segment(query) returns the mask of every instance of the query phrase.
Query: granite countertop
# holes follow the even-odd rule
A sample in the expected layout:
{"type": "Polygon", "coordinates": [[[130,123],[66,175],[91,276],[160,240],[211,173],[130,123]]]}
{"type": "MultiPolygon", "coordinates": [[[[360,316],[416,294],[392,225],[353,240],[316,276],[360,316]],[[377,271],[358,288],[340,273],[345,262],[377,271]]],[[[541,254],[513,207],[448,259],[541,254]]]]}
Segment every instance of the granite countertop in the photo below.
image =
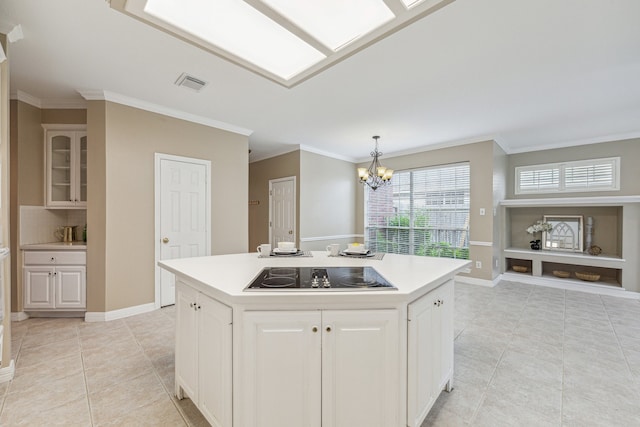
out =
{"type": "Polygon", "coordinates": [[[33,244],[25,244],[20,246],[21,250],[79,250],[87,250],[86,242],[81,241],[67,242],[68,243],[58,241],[58,242],[43,243],[33,244]]]}

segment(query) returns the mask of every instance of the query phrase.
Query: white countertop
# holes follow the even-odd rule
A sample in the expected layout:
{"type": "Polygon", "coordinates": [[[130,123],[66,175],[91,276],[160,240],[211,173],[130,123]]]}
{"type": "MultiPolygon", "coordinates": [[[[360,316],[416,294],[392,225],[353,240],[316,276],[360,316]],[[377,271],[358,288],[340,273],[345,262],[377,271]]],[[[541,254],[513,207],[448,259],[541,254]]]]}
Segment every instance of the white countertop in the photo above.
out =
{"type": "Polygon", "coordinates": [[[75,241],[70,243],[60,242],[56,242],[33,244],[25,244],[20,246],[20,250],[56,250],[54,251],[63,250],[87,250],[86,242],[80,241],[75,241]]]}
{"type": "Polygon", "coordinates": [[[316,301],[335,302],[355,299],[373,301],[377,300],[412,301],[450,279],[456,274],[471,265],[471,261],[428,257],[388,254],[381,260],[341,257],[329,257],[326,251],[314,251],[311,257],[276,257],[260,258],[257,253],[236,254],[205,257],[165,260],[157,263],[162,267],[186,280],[206,294],[217,299],[231,303],[247,303],[262,302],[273,299],[304,302],[312,298],[316,301]],[[311,291],[259,291],[243,292],[244,288],[266,267],[340,267],[343,266],[371,266],[399,290],[351,291],[329,291],[325,290],[311,291]]]}

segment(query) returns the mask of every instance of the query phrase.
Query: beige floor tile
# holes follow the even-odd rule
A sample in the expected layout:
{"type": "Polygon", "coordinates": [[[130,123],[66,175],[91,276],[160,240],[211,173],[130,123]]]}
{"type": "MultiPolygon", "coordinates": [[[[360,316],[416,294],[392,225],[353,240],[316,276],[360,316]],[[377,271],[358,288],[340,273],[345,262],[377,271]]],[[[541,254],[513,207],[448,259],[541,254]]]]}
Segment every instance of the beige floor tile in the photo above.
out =
{"type": "Polygon", "coordinates": [[[131,381],[141,376],[152,373],[153,367],[150,362],[141,351],[122,358],[114,359],[109,363],[100,365],[94,368],[84,370],[89,394],[96,393],[123,382],[131,381]]]}
{"type": "Polygon", "coordinates": [[[133,354],[142,353],[142,349],[133,337],[128,336],[121,340],[115,341],[111,346],[103,347],[91,347],[82,351],[83,361],[86,369],[92,369],[111,364],[122,358],[129,356],[133,354]]]}
{"type": "Polygon", "coordinates": [[[3,426],[8,427],[11,425],[32,426],[53,426],[76,427],[88,427],[92,426],[88,402],[85,396],[79,399],[68,402],[58,407],[50,408],[45,411],[33,411],[22,418],[14,424],[2,424],[3,426]]]}
{"type": "Polygon", "coordinates": [[[153,404],[159,401],[163,401],[167,398],[167,394],[156,374],[152,372],[148,372],[129,381],[121,382],[110,387],[96,392],[89,395],[90,405],[94,424],[98,425],[107,423],[111,420],[122,418],[144,406],[153,404]]]}
{"type": "Polygon", "coordinates": [[[48,411],[50,409],[64,406],[70,402],[82,399],[86,399],[86,393],[84,375],[80,372],[68,376],[57,380],[44,382],[37,389],[29,388],[12,393],[10,386],[0,417],[0,425],[12,425],[17,424],[21,420],[30,417],[35,413],[48,411]]]}
{"type": "Polygon", "coordinates": [[[174,426],[178,427],[187,425],[182,416],[170,398],[167,396],[164,398],[144,406],[138,408],[121,417],[95,424],[96,427],[101,426],[119,426],[123,427],[136,426],[146,426],[153,427],[160,426],[167,427],[174,426]]]}
{"type": "Polygon", "coordinates": [[[558,427],[560,424],[560,418],[556,419],[536,411],[527,406],[517,405],[493,396],[487,396],[478,410],[472,422],[472,426],[485,427],[512,427],[516,426],[521,427],[558,427]]]}
{"type": "Polygon", "coordinates": [[[40,346],[31,348],[30,351],[24,351],[16,365],[16,369],[20,369],[40,363],[47,362],[51,364],[57,363],[57,360],[71,355],[80,353],[80,347],[78,338],[76,337],[70,339],[58,341],[40,346]]]}
{"type": "Polygon", "coordinates": [[[211,426],[190,399],[186,398],[177,401],[174,397],[174,401],[179,409],[181,414],[187,422],[188,425],[192,427],[207,427],[211,426]]]}
{"type": "Polygon", "coordinates": [[[59,331],[53,329],[35,334],[27,333],[22,342],[21,349],[28,349],[67,340],[73,339],[78,337],[77,328],[65,328],[59,331]]]}
{"type": "Polygon", "coordinates": [[[131,333],[127,328],[120,328],[122,329],[110,330],[100,333],[95,333],[90,335],[80,336],[80,343],[83,351],[94,349],[100,349],[109,348],[116,346],[130,344],[135,344],[136,342],[131,333]]]}
{"type": "MultiPolygon", "coordinates": [[[[466,422],[470,421],[483,399],[486,387],[459,382],[454,384],[454,389],[450,392],[445,391],[441,392],[432,409],[432,413],[436,414],[443,411],[450,415],[454,415],[454,418],[466,422]]],[[[445,420],[441,418],[438,423],[441,423],[445,420]]]]}
{"type": "Polygon", "coordinates": [[[61,380],[72,375],[83,374],[83,363],[79,352],[56,360],[55,366],[48,362],[44,362],[23,368],[16,368],[14,378],[10,384],[10,392],[23,392],[29,390],[38,390],[53,382],[61,380]]]}

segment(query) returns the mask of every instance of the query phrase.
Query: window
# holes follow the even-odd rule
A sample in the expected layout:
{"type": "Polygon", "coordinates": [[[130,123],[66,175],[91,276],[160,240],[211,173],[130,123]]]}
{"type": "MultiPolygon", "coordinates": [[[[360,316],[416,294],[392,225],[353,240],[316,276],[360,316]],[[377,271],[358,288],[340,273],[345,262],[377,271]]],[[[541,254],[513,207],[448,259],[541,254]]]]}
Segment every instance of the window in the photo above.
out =
{"type": "Polygon", "coordinates": [[[469,244],[470,166],[466,163],[415,170],[395,172],[390,186],[381,187],[374,191],[367,187],[365,193],[365,243],[370,250],[377,252],[469,259],[469,244]]]}
{"type": "Polygon", "coordinates": [[[620,157],[612,158],[594,159],[561,163],[544,164],[518,167],[515,168],[515,194],[533,194],[563,192],[607,191],[619,190],[619,171],[620,157]]]}

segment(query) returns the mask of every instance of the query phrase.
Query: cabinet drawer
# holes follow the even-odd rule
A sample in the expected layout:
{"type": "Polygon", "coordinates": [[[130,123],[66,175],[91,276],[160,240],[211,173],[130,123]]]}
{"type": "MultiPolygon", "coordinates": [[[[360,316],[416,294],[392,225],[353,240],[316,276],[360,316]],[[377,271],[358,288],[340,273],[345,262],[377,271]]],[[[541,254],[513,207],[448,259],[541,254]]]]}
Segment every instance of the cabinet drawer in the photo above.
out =
{"type": "Polygon", "coordinates": [[[24,265],[86,265],[86,251],[59,251],[55,252],[47,251],[24,251],[24,265]]]}

